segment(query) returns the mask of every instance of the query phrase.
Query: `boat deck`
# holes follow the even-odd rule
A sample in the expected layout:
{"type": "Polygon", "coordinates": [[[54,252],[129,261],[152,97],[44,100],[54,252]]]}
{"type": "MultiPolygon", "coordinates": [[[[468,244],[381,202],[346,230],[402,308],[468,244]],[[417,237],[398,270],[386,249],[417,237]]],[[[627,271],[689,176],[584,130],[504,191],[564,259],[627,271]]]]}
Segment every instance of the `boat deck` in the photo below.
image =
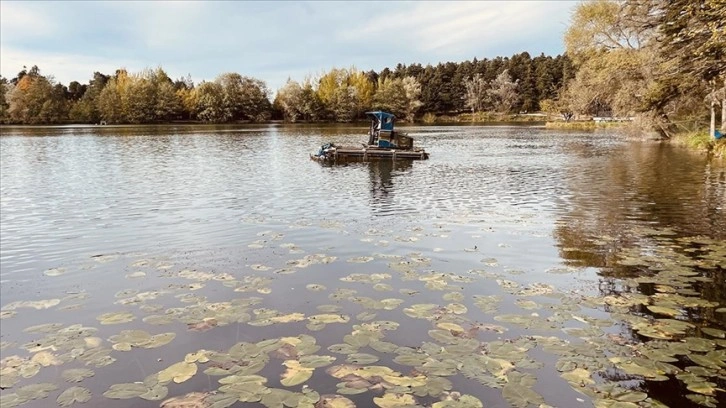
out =
{"type": "Polygon", "coordinates": [[[386,159],[395,160],[399,159],[418,160],[423,160],[428,159],[428,154],[422,149],[406,150],[381,148],[374,146],[365,147],[349,146],[341,146],[323,156],[311,155],[311,159],[322,161],[341,161],[360,160],[365,161],[379,159],[386,159]]]}

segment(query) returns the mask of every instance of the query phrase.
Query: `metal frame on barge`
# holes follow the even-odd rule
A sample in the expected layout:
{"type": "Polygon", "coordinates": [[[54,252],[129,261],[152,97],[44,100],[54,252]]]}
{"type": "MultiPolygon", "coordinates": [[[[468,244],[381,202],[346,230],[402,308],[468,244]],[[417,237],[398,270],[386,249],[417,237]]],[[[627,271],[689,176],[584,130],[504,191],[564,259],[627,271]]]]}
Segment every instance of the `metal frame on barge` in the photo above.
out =
{"type": "Polygon", "coordinates": [[[311,159],[323,162],[356,161],[363,161],[387,159],[394,160],[426,160],[429,156],[424,149],[413,147],[413,138],[404,133],[398,132],[394,130],[395,115],[382,111],[366,112],[366,114],[371,121],[368,143],[361,146],[339,146],[332,143],[325,144],[315,153],[310,155],[311,159]]]}

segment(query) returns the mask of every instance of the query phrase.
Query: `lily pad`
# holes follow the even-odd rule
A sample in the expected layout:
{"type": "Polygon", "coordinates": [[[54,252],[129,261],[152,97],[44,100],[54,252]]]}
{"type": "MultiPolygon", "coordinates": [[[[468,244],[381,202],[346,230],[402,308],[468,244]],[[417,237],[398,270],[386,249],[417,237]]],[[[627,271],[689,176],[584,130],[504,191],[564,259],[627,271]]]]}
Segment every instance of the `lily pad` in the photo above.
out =
{"type": "Polygon", "coordinates": [[[187,380],[196,374],[198,368],[195,363],[187,363],[185,360],[174,364],[159,372],[158,377],[159,383],[167,383],[173,380],[176,383],[181,383],[187,380]]]}
{"type": "Polygon", "coordinates": [[[299,361],[295,360],[287,360],[282,364],[287,367],[286,371],[281,375],[281,384],[288,387],[304,383],[306,381],[313,375],[314,368],[305,367],[301,365],[299,361]]]}
{"type": "Polygon", "coordinates": [[[343,396],[339,395],[331,395],[329,394],[320,396],[320,400],[315,404],[315,408],[354,408],[356,407],[355,403],[351,400],[343,396]]]}
{"type": "Polygon", "coordinates": [[[113,399],[127,399],[139,397],[142,394],[146,393],[148,390],[147,386],[142,383],[123,383],[121,384],[115,384],[110,387],[103,395],[108,398],[113,399]]]}
{"type": "Polygon", "coordinates": [[[62,407],[66,407],[74,404],[75,403],[83,403],[88,402],[91,398],[91,392],[87,388],[78,386],[74,386],[69,388],[64,391],[57,397],[57,401],[58,405],[62,407]]]}
{"type": "Polygon", "coordinates": [[[87,378],[94,376],[94,371],[89,369],[83,368],[76,368],[74,369],[70,369],[64,370],[61,374],[61,376],[65,381],[75,383],[80,382],[87,378]]]}
{"type": "Polygon", "coordinates": [[[109,325],[127,323],[132,321],[136,318],[132,313],[128,312],[120,312],[116,313],[106,313],[101,315],[96,318],[102,325],[109,325]]]}

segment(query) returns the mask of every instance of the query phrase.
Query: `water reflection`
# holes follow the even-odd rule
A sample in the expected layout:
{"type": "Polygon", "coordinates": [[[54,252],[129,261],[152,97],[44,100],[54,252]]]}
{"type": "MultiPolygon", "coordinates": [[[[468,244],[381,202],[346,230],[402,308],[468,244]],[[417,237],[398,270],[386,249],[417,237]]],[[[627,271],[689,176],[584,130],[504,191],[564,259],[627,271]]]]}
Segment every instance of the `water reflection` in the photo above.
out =
{"type": "MultiPolygon", "coordinates": [[[[553,233],[562,258],[569,266],[597,268],[599,279],[598,288],[602,298],[639,300],[616,305],[606,302],[603,308],[621,318],[618,338],[650,356],[659,355],[670,364],[661,374],[674,374],[699,370],[700,381],[713,381],[713,386],[725,389],[724,377],[692,365],[700,357],[696,351],[719,355],[714,338],[701,331],[726,329],[726,315],[714,312],[715,308],[726,303],[724,240],[726,236],[726,218],[723,211],[726,200],[726,167],[681,149],[658,145],[637,144],[625,146],[608,155],[595,159],[589,155],[577,155],[589,159],[570,167],[567,179],[569,194],[562,198],[563,212],[558,219],[553,233]],[[661,351],[688,342],[701,342],[703,349],[694,348],[673,357],[661,351]],[[668,324],[683,324],[683,333],[668,324]],[[652,327],[658,327],[660,331],[647,331],[652,327]]],[[[647,376],[638,380],[620,370],[610,370],[604,375],[609,381],[639,387],[669,406],[698,406],[698,400],[708,406],[724,406],[723,394],[714,392],[711,397],[694,394],[693,380],[687,375],[673,375],[654,380],[647,376]]],[[[637,361],[642,367],[653,362],[647,358],[637,361]]]]}
{"type": "MultiPolygon", "coordinates": [[[[500,378],[450,376],[455,391],[475,395],[486,406],[506,406],[504,383],[530,373],[538,378],[534,388],[551,406],[585,406],[606,394],[579,394],[605,379],[627,387],[639,387],[672,406],[689,406],[681,382],[642,382],[615,370],[608,357],[638,354],[649,344],[686,344],[680,341],[651,341],[633,326],[663,320],[663,300],[683,311],[669,321],[693,324],[687,336],[704,340],[703,329],[725,327],[726,313],[715,313],[713,304],[724,304],[723,256],[711,250],[726,237],[724,214],[725,170],[683,150],[623,142],[614,136],[518,128],[430,127],[416,140],[432,153],[430,161],[354,163],[327,167],[309,160],[309,151],[325,142],[359,143],[360,126],[246,126],[55,128],[16,131],[0,139],[0,274],[2,307],[17,301],[56,299],[62,304],[46,310],[7,310],[2,325],[3,353],[29,354],[21,346],[44,335],[23,332],[28,326],[52,322],[93,326],[104,341],[128,328],[178,333],[168,349],[113,351],[117,362],[84,382],[95,394],[89,406],[159,406],[158,402],[107,399],[103,394],[113,382],[138,382],[200,348],[226,350],[239,340],[253,342],[305,333],[315,336],[323,354],[334,354],[340,364],[348,357],[326,349],[373,320],[401,322],[401,330],[384,334],[387,341],[406,346],[401,353],[428,353],[427,359],[457,359],[462,368],[473,361],[472,345],[500,356],[491,367],[468,367],[468,375],[490,370],[500,378]],[[316,331],[297,319],[267,327],[245,323],[287,313],[317,314],[324,311],[346,314],[351,320],[316,331]],[[122,326],[99,324],[102,313],[132,311],[137,319],[122,326]],[[218,319],[216,327],[197,332],[204,318],[218,319]],[[570,387],[560,375],[576,366],[569,377],[583,380],[570,387]],[[174,323],[155,325],[166,315],[175,317],[174,323]],[[434,314],[413,307],[435,305],[434,314]],[[707,306],[681,307],[685,300],[707,306]],[[316,263],[329,256],[338,259],[330,263],[316,263]],[[219,315],[233,305],[234,315],[219,315]],[[624,305],[605,303],[605,296],[624,305]]],[[[171,384],[170,395],[217,388],[201,373],[183,384],[171,384]]],[[[310,388],[335,392],[337,380],[318,370],[310,388]]],[[[282,365],[277,360],[259,373],[277,388],[282,365]]],[[[58,380],[55,366],[30,379],[20,379],[18,385],[58,380]]],[[[694,366],[685,353],[678,355],[677,367],[694,366]]],[[[371,393],[365,393],[357,406],[372,406],[371,393]]],[[[26,406],[47,406],[51,399],[40,399],[26,406]]],[[[381,351],[381,365],[395,364],[381,351]]]]}
{"type": "Polygon", "coordinates": [[[413,168],[413,161],[403,160],[398,161],[382,160],[365,163],[368,170],[370,185],[371,205],[374,215],[394,215],[398,211],[395,207],[395,200],[394,178],[399,176],[413,168]]]}

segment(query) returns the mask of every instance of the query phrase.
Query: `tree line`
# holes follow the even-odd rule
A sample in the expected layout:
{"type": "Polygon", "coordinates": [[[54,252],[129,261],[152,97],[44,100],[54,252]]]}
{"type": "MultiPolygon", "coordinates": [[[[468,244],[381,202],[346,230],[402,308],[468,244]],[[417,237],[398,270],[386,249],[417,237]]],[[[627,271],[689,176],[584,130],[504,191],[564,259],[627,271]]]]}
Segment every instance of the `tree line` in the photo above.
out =
{"type": "Polygon", "coordinates": [[[366,110],[379,109],[390,111],[404,120],[413,121],[423,116],[486,112],[512,113],[541,111],[571,117],[612,116],[637,118],[644,125],[668,136],[690,124],[706,122],[710,113],[713,128],[719,104],[722,128],[726,132],[726,9],[722,0],[588,0],[577,5],[564,39],[566,52],[555,57],[541,55],[533,57],[525,51],[509,57],[441,63],[436,65],[398,64],[392,69],[361,71],[355,68],[336,68],[298,81],[290,79],[273,96],[264,81],[235,73],[223,73],[212,81],[195,84],[190,77],[173,80],[160,68],[131,73],[121,68],[111,75],[96,72],[86,85],[73,81],[67,86],[55,82],[51,76],[43,76],[37,66],[23,70],[11,79],[0,77],[0,122],[26,124],[73,122],[82,123],[151,123],[184,120],[208,122],[262,121],[273,119],[292,121],[350,121],[361,117],[366,110]]]}
{"type": "Polygon", "coordinates": [[[155,123],[175,121],[197,121],[218,123],[278,119],[290,121],[350,121],[361,117],[366,110],[379,109],[390,111],[404,120],[412,121],[424,114],[443,115],[472,111],[495,110],[501,112],[538,111],[542,101],[554,98],[565,81],[575,75],[570,60],[565,55],[553,57],[542,55],[534,58],[524,52],[510,57],[442,63],[437,65],[399,64],[393,69],[362,71],[355,68],[335,68],[299,82],[291,79],[276,92],[274,97],[264,81],[236,73],[223,73],[213,80],[195,84],[190,77],[173,80],[161,67],[133,73],[121,68],[111,75],[96,72],[86,85],[75,81],[67,85],[56,82],[51,75],[43,75],[37,66],[23,70],[10,79],[0,77],[0,122],[17,124],[90,123],[155,123]]]}
{"type": "Polygon", "coordinates": [[[650,128],[654,128],[666,137],[707,120],[710,114],[712,133],[717,112],[716,106],[721,105],[721,127],[726,132],[726,3],[722,0],[597,0],[580,3],[575,9],[570,26],[565,35],[566,53],[572,60],[576,70],[575,77],[563,87],[550,109],[574,114],[623,116],[634,117],[650,128]]]}

